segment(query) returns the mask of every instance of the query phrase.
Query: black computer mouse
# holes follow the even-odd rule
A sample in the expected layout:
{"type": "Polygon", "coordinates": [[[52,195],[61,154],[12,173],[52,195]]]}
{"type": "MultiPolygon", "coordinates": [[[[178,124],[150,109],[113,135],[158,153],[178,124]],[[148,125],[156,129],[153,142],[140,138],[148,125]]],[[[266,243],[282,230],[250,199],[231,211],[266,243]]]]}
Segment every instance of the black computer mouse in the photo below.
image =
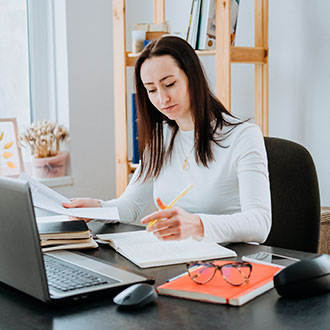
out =
{"type": "Polygon", "coordinates": [[[123,307],[141,307],[153,301],[158,297],[157,293],[152,285],[147,284],[143,283],[138,283],[140,284],[135,284],[127,288],[121,292],[113,298],[113,302],[123,307]]]}
{"type": "Polygon", "coordinates": [[[279,295],[290,298],[299,298],[317,295],[323,293],[330,291],[330,256],[324,253],[323,255],[297,262],[285,268],[274,276],[274,285],[279,295]]]}

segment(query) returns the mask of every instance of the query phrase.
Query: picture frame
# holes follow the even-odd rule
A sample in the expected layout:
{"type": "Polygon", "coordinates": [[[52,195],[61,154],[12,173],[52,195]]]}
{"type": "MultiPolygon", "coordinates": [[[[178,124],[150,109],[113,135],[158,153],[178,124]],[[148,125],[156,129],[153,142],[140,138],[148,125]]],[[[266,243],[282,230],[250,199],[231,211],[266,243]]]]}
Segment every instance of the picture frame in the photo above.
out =
{"type": "Polygon", "coordinates": [[[16,118],[0,118],[0,176],[17,177],[24,171],[21,150],[18,144],[18,134],[17,123],[16,118]]]}

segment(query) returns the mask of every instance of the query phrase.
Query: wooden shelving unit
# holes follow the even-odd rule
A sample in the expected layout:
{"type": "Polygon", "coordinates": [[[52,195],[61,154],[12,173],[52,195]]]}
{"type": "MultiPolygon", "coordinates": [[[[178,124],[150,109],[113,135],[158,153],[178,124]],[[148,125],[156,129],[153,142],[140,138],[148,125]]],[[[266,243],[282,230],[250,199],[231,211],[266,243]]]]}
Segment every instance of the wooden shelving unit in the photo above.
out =
{"type": "MultiPolygon", "coordinates": [[[[255,0],[255,47],[241,47],[231,46],[230,35],[230,0],[217,0],[216,17],[216,26],[221,28],[216,29],[216,50],[212,51],[195,51],[200,56],[216,56],[216,95],[229,110],[231,105],[231,63],[247,63],[255,65],[255,122],[261,129],[264,135],[268,135],[268,0],[255,0]]],[[[128,158],[127,113],[127,84],[126,71],[127,67],[134,65],[136,56],[126,51],[125,6],[125,0],[113,0],[113,26],[114,54],[114,101],[115,131],[116,169],[116,192],[118,197],[124,191],[128,183],[129,175],[135,170],[136,166],[131,163],[128,158]]],[[[165,0],[153,0],[154,16],[154,23],[161,23],[165,22],[165,0]]]]}

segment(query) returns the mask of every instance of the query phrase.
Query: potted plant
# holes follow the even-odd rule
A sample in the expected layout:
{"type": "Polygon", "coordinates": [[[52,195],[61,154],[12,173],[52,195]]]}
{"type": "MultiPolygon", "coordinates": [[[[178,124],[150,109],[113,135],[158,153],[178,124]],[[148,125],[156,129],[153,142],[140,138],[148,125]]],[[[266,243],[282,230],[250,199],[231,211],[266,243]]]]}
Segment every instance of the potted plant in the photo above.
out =
{"type": "Polygon", "coordinates": [[[48,120],[33,122],[30,127],[26,128],[24,132],[20,134],[18,139],[21,146],[26,147],[26,146],[30,147],[32,156],[32,175],[37,178],[46,178],[64,176],[66,171],[66,161],[68,156],[68,152],[60,152],[60,143],[68,139],[69,135],[67,131],[63,126],[48,120]]]}

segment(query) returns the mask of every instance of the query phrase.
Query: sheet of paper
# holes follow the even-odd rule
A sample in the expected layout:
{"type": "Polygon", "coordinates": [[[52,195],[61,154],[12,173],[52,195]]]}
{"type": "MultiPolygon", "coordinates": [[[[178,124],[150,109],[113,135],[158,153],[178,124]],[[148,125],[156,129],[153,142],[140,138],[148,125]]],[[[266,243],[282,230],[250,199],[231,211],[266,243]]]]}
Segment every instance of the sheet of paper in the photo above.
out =
{"type": "Polygon", "coordinates": [[[50,211],[61,214],[65,214],[65,215],[83,218],[103,220],[119,220],[119,216],[118,209],[116,208],[104,207],[106,208],[65,208],[62,206],[46,206],[45,208],[50,211]]]}
{"type": "Polygon", "coordinates": [[[46,209],[48,209],[48,206],[57,206],[62,204],[63,202],[70,203],[69,199],[43,184],[22,172],[18,179],[28,182],[31,190],[33,201],[34,206],[46,209]]]}
{"type": "Polygon", "coordinates": [[[34,206],[54,212],[60,214],[71,216],[91,219],[106,220],[119,220],[118,208],[64,208],[62,205],[63,202],[70,202],[70,200],[36,180],[30,177],[23,172],[18,179],[28,182],[30,187],[34,206]]]}
{"type": "Polygon", "coordinates": [[[58,221],[56,222],[70,221],[70,218],[68,216],[64,215],[55,215],[51,216],[36,216],[36,219],[37,223],[54,222],[58,221]]]}

